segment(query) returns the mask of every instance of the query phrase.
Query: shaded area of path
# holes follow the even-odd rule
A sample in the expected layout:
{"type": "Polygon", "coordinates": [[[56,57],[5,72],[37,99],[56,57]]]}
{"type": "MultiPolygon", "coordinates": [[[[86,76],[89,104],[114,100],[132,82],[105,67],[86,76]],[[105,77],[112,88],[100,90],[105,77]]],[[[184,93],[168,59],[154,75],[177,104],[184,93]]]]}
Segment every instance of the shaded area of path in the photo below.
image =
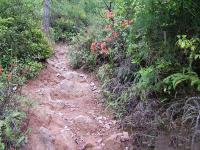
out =
{"type": "Polygon", "coordinates": [[[31,110],[29,114],[29,126],[32,130],[28,138],[27,144],[25,145],[23,149],[28,150],[123,150],[128,149],[127,145],[129,138],[128,133],[121,131],[118,127],[117,123],[108,112],[106,112],[99,102],[101,95],[94,80],[91,76],[71,70],[66,57],[68,51],[66,46],[62,44],[55,45],[55,56],[47,60],[47,66],[36,79],[29,81],[26,86],[23,87],[23,93],[30,99],[34,101],[35,105],[31,110]]]}

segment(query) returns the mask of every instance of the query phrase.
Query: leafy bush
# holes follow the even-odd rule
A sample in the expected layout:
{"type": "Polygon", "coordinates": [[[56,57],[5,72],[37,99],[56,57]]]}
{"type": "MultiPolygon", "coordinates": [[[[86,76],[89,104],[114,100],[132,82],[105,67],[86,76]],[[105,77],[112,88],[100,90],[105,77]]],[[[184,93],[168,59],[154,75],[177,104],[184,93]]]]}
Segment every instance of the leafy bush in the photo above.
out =
{"type": "Polygon", "coordinates": [[[52,13],[51,18],[51,27],[53,28],[54,36],[55,41],[70,41],[72,40],[74,36],[76,36],[83,27],[86,27],[92,24],[94,18],[96,18],[95,13],[96,15],[97,10],[96,8],[102,3],[97,1],[91,0],[63,0],[59,1],[57,0],[53,0],[51,4],[52,13]]]}
{"type": "Polygon", "coordinates": [[[22,76],[20,77],[17,75],[18,73],[17,67],[14,67],[7,69],[11,72],[7,72],[7,70],[3,70],[3,69],[0,65],[0,108],[1,106],[0,113],[0,149],[4,150],[5,149],[18,149],[24,141],[26,137],[26,133],[27,129],[22,126],[22,122],[24,122],[26,116],[24,112],[22,111],[21,110],[21,105],[22,103],[19,97],[16,95],[20,92],[21,86],[24,80],[22,76]]]}
{"type": "Polygon", "coordinates": [[[30,10],[27,6],[27,2],[23,1],[6,1],[2,0],[0,4],[0,11],[1,9],[0,16],[1,16],[0,21],[0,38],[1,36],[0,45],[1,43],[0,55],[2,56],[0,59],[1,64],[5,67],[13,60],[11,59],[19,59],[20,61],[24,61],[27,59],[36,60],[40,60],[44,59],[48,57],[52,54],[52,50],[49,46],[49,42],[48,41],[43,34],[41,30],[38,22],[34,20],[34,16],[30,15],[32,10],[30,10]]]}
{"type": "Polygon", "coordinates": [[[87,69],[91,71],[95,69],[94,68],[97,64],[97,56],[95,53],[91,53],[90,46],[91,46],[91,42],[94,37],[93,35],[97,32],[95,30],[92,25],[91,27],[88,27],[88,29],[84,29],[80,30],[76,37],[75,36],[71,42],[72,45],[70,51],[69,60],[70,58],[70,63],[72,67],[77,69],[83,66],[86,70],[87,69]]]}
{"type": "Polygon", "coordinates": [[[25,78],[26,77],[28,79],[32,78],[38,75],[40,71],[41,71],[43,67],[42,63],[35,61],[27,60],[27,63],[26,61],[24,66],[23,64],[20,68],[22,71],[25,70],[26,70],[25,78]]]}
{"type": "Polygon", "coordinates": [[[73,22],[70,20],[66,20],[63,18],[59,18],[53,21],[55,22],[52,23],[52,27],[54,31],[54,40],[57,41],[62,41],[71,40],[71,37],[77,33],[77,29],[75,27],[75,22],[73,22]]]}
{"type": "Polygon", "coordinates": [[[72,67],[72,68],[77,69],[81,67],[84,67],[84,69],[90,70],[90,71],[94,69],[94,67],[96,64],[96,56],[95,54],[91,54],[89,50],[83,49],[79,48],[81,47],[76,47],[76,50],[75,47],[72,48],[74,49],[71,49],[69,57],[70,57],[70,63],[72,67]]]}
{"type": "MultiPolygon", "coordinates": [[[[101,16],[92,23],[96,31],[94,32],[86,32],[77,36],[81,48],[80,53],[73,52],[73,56],[77,62],[75,63],[79,68],[82,66],[89,66],[98,70],[98,75],[102,82],[104,93],[107,98],[108,105],[114,108],[117,117],[122,118],[128,127],[136,129],[143,129],[143,132],[151,137],[152,133],[157,133],[152,135],[157,137],[159,129],[166,129],[173,132],[174,129],[182,135],[176,138],[183,137],[188,140],[190,144],[194,145],[194,134],[197,138],[197,131],[192,130],[195,126],[195,120],[200,116],[196,112],[197,106],[192,110],[194,104],[193,101],[188,101],[188,97],[194,97],[199,94],[199,80],[200,74],[199,69],[199,50],[200,46],[199,35],[199,24],[200,26],[199,8],[200,2],[197,0],[188,0],[190,1],[174,0],[167,1],[159,0],[115,0],[109,4],[105,2],[105,8],[98,11],[101,16]],[[91,63],[87,61],[81,61],[85,50],[88,56],[88,50],[89,44],[91,50],[90,55],[96,54],[96,63],[91,63]],[[193,122],[186,136],[184,135],[186,128],[179,121],[184,118],[188,121],[185,122],[193,122]],[[90,40],[81,40],[85,38],[90,37],[90,40]],[[172,130],[172,125],[176,126],[172,130]]],[[[199,106],[199,101],[195,100],[195,104],[199,106]]],[[[142,132],[139,136],[143,136],[142,132]]]]}
{"type": "Polygon", "coordinates": [[[35,77],[43,67],[41,61],[49,57],[53,52],[51,48],[48,39],[44,35],[40,27],[40,22],[37,15],[39,15],[39,11],[35,12],[35,4],[39,4],[41,1],[39,0],[34,2],[25,0],[0,0],[0,150],[13,149],[19,149],[23,143],[26,137],[27,129],[23,125],[26,118],[25,114],[22,110],[22,103],[21,98],[17,95],[21,92],[21,87],[27,79],[35,77]]]}

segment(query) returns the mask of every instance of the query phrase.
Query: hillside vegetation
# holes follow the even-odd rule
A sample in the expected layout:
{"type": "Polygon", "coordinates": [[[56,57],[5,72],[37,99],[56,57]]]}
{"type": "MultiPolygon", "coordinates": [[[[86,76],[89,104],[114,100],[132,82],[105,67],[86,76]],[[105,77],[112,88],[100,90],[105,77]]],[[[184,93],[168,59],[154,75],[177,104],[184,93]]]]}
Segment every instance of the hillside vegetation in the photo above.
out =
{"type": "MultiPolygon", "coordinates": [[[[200,0],[113,0],[109,1],[101,0],[51,0],[49,8],[50,14],[50,28],[49,37],[56,42],[66,42],[71,46],[69,59],[73,69],[83,69],[95,73],[102,84],[102,90],[105,97],[105,104],[114,110],[115,117],[121,120],[123,126],[133,134],[132,142],[140,147],[154,148],[156,138],[162,133],[169,133],[171,140],[171,145],[176,148],[181,148],[194,149],[195,143],[199,140],[200,116],[200,92],[200,25],[200,0]]],[[[42,68],[42,62],[52,54],[49,41],[45,36],[41,29],[42,24],[43,0],[38,0],[34,1],[28,0],[0,0],[0,77],[0,103],[1,107],[0,114],[0,149],[9,149],[19,147],[24,138],[20,128],[20,123],[25,116],[16,106],[20,105],[13,94],[27,79],[35,77],[42,68]]]]}
{"type": "Polygon", "coordinates": [[[0,0],[0,150],[9,149],[15,149],[19,148],[25,139],[28,131],[26,127],[24,127],[22,123],[25,120],[26,116],[24,112],[22,112],[22,107],[25,103],[23,98],[19,97],[17,93],[20,93],[22,84],[28,79],[35,77],[43,67],[41,62],[50,56],[53,52],[46,37],[44,35],[41,29],[41,21],[39,18],[39,13],[35,12],[36,4],[39,6],[40,2],[34,2],[26,0],[0,0]]]}
{"type": "Polygon", "coordinates": [[[200,89],[199,70],[200,46],[199,31],[200,23],[199,10],[200,2],[197,0],[184,1],[180,0],[172,0],[168,1],[158,0],[114,0],[110,3],[103,0],[96,14],[95,21],[86,27],[83,27],[73,39],[71,43],[77,43],[72,49],[70,57],[72,67],[77,68],[82,68],[95,72],[101,81],[107,105],[115,110],[116,117],[122,119],[122,123],[129,129],[134,131],[134,142],[139,145],[146,147],[151,147],[154,143],[156,138],[162,131],[166,131],[171,134],[172,142],[174,147],[187,147],[192,149],[199,136],[199,110],[200,98],[198,97],[200,89]]]}

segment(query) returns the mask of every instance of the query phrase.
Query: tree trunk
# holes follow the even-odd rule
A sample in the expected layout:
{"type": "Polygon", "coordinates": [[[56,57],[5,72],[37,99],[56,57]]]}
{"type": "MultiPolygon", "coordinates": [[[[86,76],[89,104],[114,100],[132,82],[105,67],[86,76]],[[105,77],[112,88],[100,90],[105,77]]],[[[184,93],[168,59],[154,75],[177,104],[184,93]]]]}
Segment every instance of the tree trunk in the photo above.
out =
{"type": "Polygon", "coordinates": [[[44,11],[43,26],[44,32],[48,35],[49,35],[50,23],[50,0],[44,0],[44,11]]]}

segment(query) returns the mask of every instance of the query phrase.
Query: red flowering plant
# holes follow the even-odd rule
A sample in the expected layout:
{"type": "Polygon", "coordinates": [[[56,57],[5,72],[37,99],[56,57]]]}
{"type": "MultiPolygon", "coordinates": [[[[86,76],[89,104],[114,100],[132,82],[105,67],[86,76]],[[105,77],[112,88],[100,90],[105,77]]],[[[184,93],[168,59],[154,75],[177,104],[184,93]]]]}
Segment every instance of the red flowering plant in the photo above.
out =
{"type": "Polygon", "coordinates": [[[92,52],[96,52],[97,50],[97,42],[94,42],[92,43],[90,48],[92,52]]]}
{"type": "Polygon", "coordinates": [[[106,10],[106,17],[109,19],[114,19],[114,14],[112,10],[106,10]]]}
{"type": "Polygon", "coordinates": [[[107,42],[93,42],[91,45],[91,51],[94,53],[96,53],[108,55],[109,51],[109,49],[106,43],[107,42]]]}
{"type": "Polygon", "coordinates": [[[109,9],[105,11],[105,18],[104,22],[105,22],[104,26],[102,29],[102,34],[97,38],[98,40],[93,41],[90,48],[93,53],[97,53],[105,55],[108,55],[110,51],[111,50],[115,48],[120,46],[120,47],[124,45],[123,33],[127,31],[133,22],[133,20],[128,19],[124,19],[119,16],[115,15],[115,14],[112,9],[109,9]]]}

